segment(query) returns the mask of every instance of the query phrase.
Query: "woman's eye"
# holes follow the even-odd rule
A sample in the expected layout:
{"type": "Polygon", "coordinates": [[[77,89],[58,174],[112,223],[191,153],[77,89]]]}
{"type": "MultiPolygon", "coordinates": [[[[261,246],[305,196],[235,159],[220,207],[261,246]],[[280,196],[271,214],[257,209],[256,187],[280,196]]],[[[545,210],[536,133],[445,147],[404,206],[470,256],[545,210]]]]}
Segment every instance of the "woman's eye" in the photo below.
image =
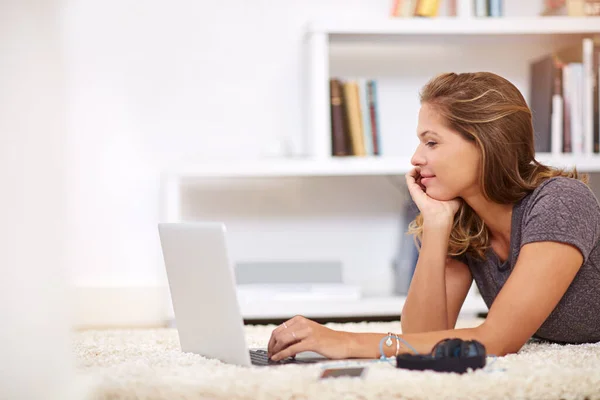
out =
{"type": "Polygon", "coordinates": [[[426,144],[426,146],[431,147],[435,146],[437,143],[432,141],[428,141],[426,144]]]}

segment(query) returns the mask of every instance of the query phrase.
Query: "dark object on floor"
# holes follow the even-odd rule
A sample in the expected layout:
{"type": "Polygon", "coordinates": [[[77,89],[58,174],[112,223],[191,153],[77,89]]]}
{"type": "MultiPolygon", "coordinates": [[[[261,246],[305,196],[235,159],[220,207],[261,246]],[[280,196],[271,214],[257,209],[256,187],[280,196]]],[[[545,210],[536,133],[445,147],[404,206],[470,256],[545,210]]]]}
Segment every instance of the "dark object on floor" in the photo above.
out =
{"type": "Polygon", "coordinates": [[[402,354],[396,357],[396,367],[401,368],[415,370],[431,370],[441,372],[450,372],[463,373],[470,369],[484,368],[486,361],[486,350],[482,343],[475,340],[469,340],[465,341],[457,338],[450,339],[444,339],[435,346],[430,354],[402,354]]]}

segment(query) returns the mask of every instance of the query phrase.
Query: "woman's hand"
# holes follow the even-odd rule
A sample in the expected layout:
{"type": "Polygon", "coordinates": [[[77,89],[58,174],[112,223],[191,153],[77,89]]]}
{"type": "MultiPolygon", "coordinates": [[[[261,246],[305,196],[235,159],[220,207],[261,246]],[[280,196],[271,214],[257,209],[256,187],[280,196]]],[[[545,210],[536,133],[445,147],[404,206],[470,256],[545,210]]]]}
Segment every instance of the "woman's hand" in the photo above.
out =
{"type": "Polygon", "coordinates": [[[421,177],[418,168],[414,168],[406,174],[406,181],[409,192],[412,198],[422,214],[424,221],[447,221],[452,223],[454,217],[460,206],[462,201],[458,198],[452,200],[444,201],[435,200],[426,194],[424,186],[420,183],[421,177]]]}
{"type": "Polygon", "coordinates": [[[313,351],[318,353],[325,357],[332,359],[342,359],[350,357],[350,349],[352,334],[348,332],[335,331],[302,316],[295,316],[282,324],[273,330],[268,346],[268,355],[272,360],[276,361],[294,356],[298,353],[305,351],[313,351]]]}

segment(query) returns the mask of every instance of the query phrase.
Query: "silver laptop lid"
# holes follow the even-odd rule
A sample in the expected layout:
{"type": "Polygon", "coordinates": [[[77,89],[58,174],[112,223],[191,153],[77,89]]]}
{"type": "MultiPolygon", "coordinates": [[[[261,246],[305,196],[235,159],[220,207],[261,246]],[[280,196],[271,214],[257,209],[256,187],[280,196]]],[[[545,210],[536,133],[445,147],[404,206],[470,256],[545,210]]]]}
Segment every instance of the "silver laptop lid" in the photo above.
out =
{"type": "Polygon", "coordinates": [[[185,222],[183,223],[159,223],[158,227],[176,323],[182,351],[199,354],[211,358],[215,358],[227,363],[245,366],[251,365],[248,348],[245,338],[243,321],[237,298],[234,273],[228,257],[225,235],[226,229],[223,223],[203,222],[185,222]]]}

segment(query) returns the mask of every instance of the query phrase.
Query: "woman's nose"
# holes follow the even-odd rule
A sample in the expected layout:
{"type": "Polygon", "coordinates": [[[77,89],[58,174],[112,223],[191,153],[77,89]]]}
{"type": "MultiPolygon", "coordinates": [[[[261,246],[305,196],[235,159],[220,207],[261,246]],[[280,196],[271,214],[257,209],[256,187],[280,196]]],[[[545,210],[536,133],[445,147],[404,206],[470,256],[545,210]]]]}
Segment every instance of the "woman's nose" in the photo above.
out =
{"type": "Polygon", "coordinates": [[[411,158],[411,164],[414,166],[419,166],[424,164],[425,162],[424,158],[420,155],[419,149],[417,149],[411,158]]]}

